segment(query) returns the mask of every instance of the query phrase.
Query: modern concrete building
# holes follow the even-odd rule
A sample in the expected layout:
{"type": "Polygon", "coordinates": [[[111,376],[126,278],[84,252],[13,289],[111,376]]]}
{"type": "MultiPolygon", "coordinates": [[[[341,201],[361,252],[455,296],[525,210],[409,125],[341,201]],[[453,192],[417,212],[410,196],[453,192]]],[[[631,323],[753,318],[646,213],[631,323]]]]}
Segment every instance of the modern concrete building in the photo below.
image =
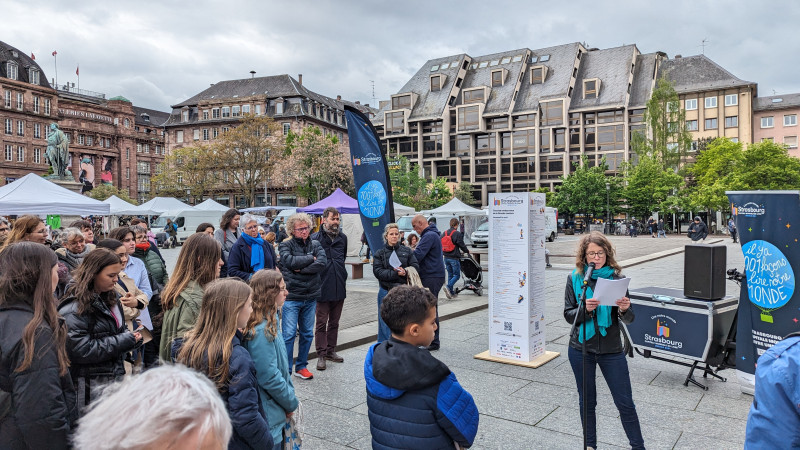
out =
{"type": "Polygon", "coordinates": [[[800,93],[756,98],[754,103],[753,122],[753,142],[768,140],[786,145],[790,155],[800,158],[800,152],[798,148],[798,117],[800,113],[800,93]]]}
{"type": "MultiPolygon", "coordinates": [[[[213,84],[207,89],[184,101],[172,106],[172,112],[165,124],[167,139],[167,151],[201,142],[211,143],[224,131],[235,126],[244,114],[268,115],[281,124],[284,136],[291,131],[298,133],[308,126],[315,126],[321,129],[324,135],[335,135],[342,143],[347,144],[347,126],[344,114],[344,105],[352,105],[367,114],[374,114],[375,110],[357,102],[349,102],[338,96],[334,99],[316,93],[304,87],[302,74],[296,79],[288,75],[278,75],[223,81],[213,84]]],[[[282,184],[276,181],[267,184],[269,192],[257,194],[255,206],[273,205],[286,206],[298,206],[298,199],[292,186],[282,184]]],[[[245,196],[236,196],[230,186],[219,186],[213,198],[220,203],[237,207],[247,207],[245,196]]]]}
{"type": "MultiPolygon", "coordinates": [[[[425,176],[445,177],[448,182],[468,181],[473,184],[476,203],[487,205],[489,192],[529,191],[540,187],[553,188],[584,156],[592,166],[605,157],[610,172],[616,172],[621,162],[637,158],[630,149],[632,131],[644,130],[644,111],[657,79],[662,76],[674,82],[682,99],[715,95],[721,106],[715,110],[714,119],[736,116],[735,125],[725,135],[749,141],[751,137],[749,109],[756,85],[738,79],[703,56],[670,60],[661,52],[644,54],[634,45],[605,49],[588,48],[578,42],[535,50],[525,48],[477,57],[461,54],[429,60],[389,101],[381,102],[380,110],[373,120],[389,157],[404,156],[421,167],[425,176]],[[700,69],[700,79],[691,79],[691,72],[700,69]],[[726,96],[735,93],[735,103],[726,96]]],[[[698,119],[712,118],[711,108],[698,119]]],[[[710,125],[707,134],[696,134],[698,139],[711,134],[710,125]]]]}

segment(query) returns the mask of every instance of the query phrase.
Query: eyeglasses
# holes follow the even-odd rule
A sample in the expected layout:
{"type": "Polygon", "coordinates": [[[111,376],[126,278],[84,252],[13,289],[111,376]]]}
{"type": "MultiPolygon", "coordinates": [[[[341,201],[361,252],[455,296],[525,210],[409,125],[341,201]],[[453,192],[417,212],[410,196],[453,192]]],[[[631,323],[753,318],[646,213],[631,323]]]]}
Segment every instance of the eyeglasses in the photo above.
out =
{"type": "Polygon", "coordinates": [[[301,228],[295,228],[294,230],[298,232],[305,232],[310,230],[310,228],[308,227],[305,227],[301,228]]]}
{"type": "Polygon", "coordinates": [[[258,225],[253,225],[245,227],[245,230],[253,230],[258,228],[258,225]]]}
{"type": "Polygon", "coordinates": [[[605,256],[605,251],[598,251],[596,252],[587,252],[587,256],[590,258],[601,257],[605,256]]]}

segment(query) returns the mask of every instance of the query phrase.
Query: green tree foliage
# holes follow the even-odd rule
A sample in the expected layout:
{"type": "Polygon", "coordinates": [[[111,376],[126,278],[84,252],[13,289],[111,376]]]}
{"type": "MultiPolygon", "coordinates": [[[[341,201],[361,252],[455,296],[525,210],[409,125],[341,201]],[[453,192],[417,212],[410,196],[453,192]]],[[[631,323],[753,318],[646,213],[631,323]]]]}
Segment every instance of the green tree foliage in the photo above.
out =
{"type": "Polygon", "coordinates": [[[621,178],[604,175],[608,167],[603,158],[600,165],[589,167],[588,160],[584,157],[581,164],[575,164],[576,170],[568,176],[562,178],[563,182],[557,191],[553,202],[555,207],[561,212],[568,214],[576,214],[593,215],[597,217],[604,217],[607,203],[607,193],[609,198],[609,207],[612,215],[616,210],[622,189],[621,178]],[[609,186],[608,193],[606,187],[607,182],[609,186]]]}
{"type": "Polygon", "coordinates": [[[419,166],[410,163],[406,158],[402,156],[393,160],[399,161],[399,168],[390,170],[389,172],[394,201],[401,204],[412,207],[418,211],[434,208],[442,205],[453,198],[453,193],[448,187],[445,178],[434,178],[430,183],[420,175],[419,166]]]}
{"type": "Polygon", "coordinates": [[[332,193],[336,188],[340,188],[351,196],[355,193],[352,168],[346,148],[340,144],[337,138],[333,135],[325,136],[318,127],[308,127],[298,134],[290,132],[286,139],[286,147],[288,155],[281,166],[279,172],[282,177],[287,176],[295,180],[298,194],[307,198],[312,202],[318,201],[332,193]]]}
{"type": "Polygon", "coordinates": [[[629,211],[636,217],[649,217],[653,212],[665,210],[668,206],[667,200],[683,182],[683,178],[670,169],[664,169],[658,161],[650,156],[641,156],[638,163],[634,166],[627,164],[625,169],[626,175],[625,180],[626,184],[623,193],[629,211]]]}
{"type": "Polygon", "coordinates": [[[214,146],[200,144],[191,146],[174,149],[169,155],[165,156],[164,161],[160,164],[152,181],[158,195],[182,197],[187,194],[193,197],[196,202],[200,202],[220,181],[219,163],[214,146]]]}
{"type": "Polygon", "coordinates": [[[465,203],[469,205],[473,205],[477,202],[473,194],[473,188],[472,184],[466,181],[462,181],[457,187],[454,193],[454,197],[465,203]]]}
{"type": "Polygon", "coordinates": [[[773,190],[796,189],[800,186],[800,160],[789,155],[787,149],[783,146],[770,141],[766,141],[749,145],[743,153],[742,158],[737,165],[737,178],[731,189],[742,190],[773,190]]]}
{"type": "Polygon", "coordinates": [[[92,189],[88,194],[91,198],[102,201],[107,199],[114,195],[127,202],[137,205],[138,203],[134,200],[130,198],[127,191],[121,190],[114,186],[109,184],[100,184],[92,189]]]}
{"type": "Polygon", "coordinates": [[[649,156],[659,163],[664,169],[671,168],[677,168],[690,149],[692,141],[691,135],[686,129],[685,111],[680,108],[679,98],[671,83],[662,78],[657,81],[656,87],[653,91],[651,98],[647,103],[644,120],[647,126],[647,134],[636,132],[632,140],[632,150],[641,156],[649,156]]]}

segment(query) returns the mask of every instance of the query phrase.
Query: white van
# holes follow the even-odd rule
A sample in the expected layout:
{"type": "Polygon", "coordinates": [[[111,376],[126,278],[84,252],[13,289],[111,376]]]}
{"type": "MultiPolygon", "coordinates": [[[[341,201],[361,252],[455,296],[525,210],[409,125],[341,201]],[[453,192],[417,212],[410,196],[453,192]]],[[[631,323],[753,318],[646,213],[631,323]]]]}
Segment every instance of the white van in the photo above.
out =
{"type": "Polygon", "coordinates": [[[159,216],[157,220],[153,223],[152,227],[153,233],[163,233],[166,225],[167,219],[171,219],[178,226],[177,235],[177,240],[181,245],[191,235],[195,233],[198,226],[203,222],[211,223],[215,229],[218,228],[221,218],[225,211],[209,211],[190,209],[192,210],[170,211],[166,212],[159,216]]]}
{"type": "Polygon", "coordinates": [[[558,209],[550,207],[545,207],[545,234],[547,242],[553,242],[557,238],[558,234],[558,209]]]}

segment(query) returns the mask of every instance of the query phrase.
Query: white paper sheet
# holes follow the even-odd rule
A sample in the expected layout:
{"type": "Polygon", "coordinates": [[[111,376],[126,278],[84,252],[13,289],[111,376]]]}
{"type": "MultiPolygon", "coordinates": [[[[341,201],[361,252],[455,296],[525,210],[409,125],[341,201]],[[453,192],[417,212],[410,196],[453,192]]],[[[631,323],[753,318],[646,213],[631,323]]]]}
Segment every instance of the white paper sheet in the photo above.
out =
{"type": "Polygon", "coordinates": [[[397,268],[401,267],[402,264],[397,255],[395,251],[394,250],[390,256],[389,261],[389,262],[392,267],[397,268]]]}
{"type": "Polygon", "coordinates": [[[603,278],[599,278],[593,291],[593,297],[600,300],[600,305],[612,306],[616,306],[616,301],[625,296],[631,279],[629,278],[624,278],[617,280],[612,280],[603,278]]]}

